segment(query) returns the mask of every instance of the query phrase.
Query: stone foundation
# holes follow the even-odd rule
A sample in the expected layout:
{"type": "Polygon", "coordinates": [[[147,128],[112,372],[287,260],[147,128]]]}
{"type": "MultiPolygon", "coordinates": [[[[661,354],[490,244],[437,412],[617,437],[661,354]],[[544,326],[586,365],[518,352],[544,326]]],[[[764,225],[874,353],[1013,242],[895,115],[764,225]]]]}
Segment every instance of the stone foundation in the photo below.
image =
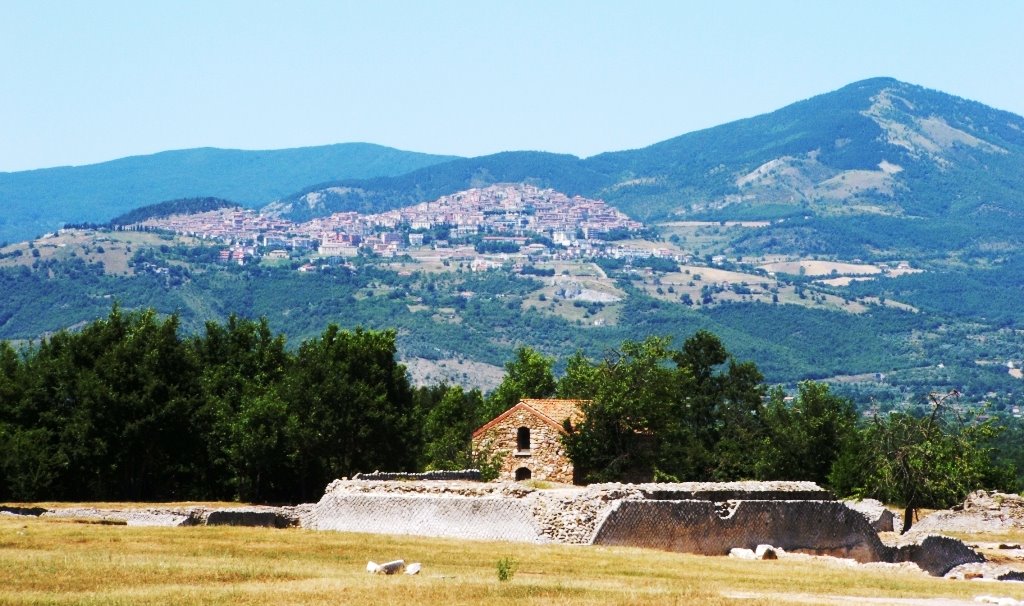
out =
{"type": "Polygon", "coordinates": [[[849,558],[861,562],[914,562],[932,575],[942,575],[960,564],[984,561],[982,557],[958,540],[933,536],[907,544],[892,546],[884,544],[863,514],[840,502],[811,482],[766,482],[592,485],[588,487],[539,490],[515,483],[387,482],[336,481],[329,486],[323,498],[302,516],[302,526],[313,529],[527,542],[629,546],[708,555],[726,555],[734,548],[756,549],[759,545],[770,545],[791,552],[849,558]]]}
{"type": "Polygon", "coordinates": [[[641,547],[709,555],[726,555],[735,547],[754,549],[759,545],[770,545],[794,552],[850,558],[862,563],[888,561],[889,550],[860,514],[835,501],[772,500],[768,501],[735,501],[722,504],[701,500],[656,501],[644,500],[615,502],[592,540],[593,544],[641,547]]]}
{"type": "Polygon", "coordinates": [[[519,483],[496,483],[432,481],[340,480],[332,483],[318,503],[291,507],[259,507],[110,510],[89,508],[48,509],[0,506],[0,515],[30,515],[136,525],[176,526],[210,524],[276,527],[301,526],[308,529],[539,543],[586,544],[640,547],[708,555],[728,555],[733,548],[752,549],[765,544],[790,552],[851,558],[859,562],[911,562],[933,575],[942,576],[954,569],[965,571],[984,562],[984,558],[958,540],[939,536],[905,535],[896,545],[884,545],[866,517],[809,482],[682,483],[678,484],[606,484],[541,491],[519,483]]]}

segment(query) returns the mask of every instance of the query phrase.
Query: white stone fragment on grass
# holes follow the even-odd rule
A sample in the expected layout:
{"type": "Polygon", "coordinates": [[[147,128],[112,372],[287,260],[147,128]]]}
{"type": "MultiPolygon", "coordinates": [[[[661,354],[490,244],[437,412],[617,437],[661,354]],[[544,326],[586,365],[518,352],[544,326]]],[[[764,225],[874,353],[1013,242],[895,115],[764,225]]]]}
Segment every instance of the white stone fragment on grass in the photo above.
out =
{"type": "Polygon", "coordinates": [[[732,548],[729,553],[729,557],[748,560],[753,560],[758,559],[758,557],[753,550],[745,548],[732,548]]]}
{"type": "Polygon", "coordinates": [[[379,565],[378,569],[378,573],[389,575],[399,573],[405,570],[405,561],[400,559],[382,564],[379,565]]]}

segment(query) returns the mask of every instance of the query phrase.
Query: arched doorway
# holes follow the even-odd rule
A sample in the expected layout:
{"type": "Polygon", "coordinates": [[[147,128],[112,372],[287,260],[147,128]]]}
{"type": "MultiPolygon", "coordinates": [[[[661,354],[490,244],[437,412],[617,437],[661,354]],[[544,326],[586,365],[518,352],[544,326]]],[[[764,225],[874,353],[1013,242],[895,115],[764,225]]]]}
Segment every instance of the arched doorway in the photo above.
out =
{"type": "Polygon", "coordinates": [[[532,473],[530,469],[525,467],[521,467],[515,470],[515,480],[518,481],[528,480],[532,478],[532,473]]]}
{"type": "Polygon", "coordinates": [[[517,429],[517,451],[530,451],[530,429],[524,426],[517,429]]]}

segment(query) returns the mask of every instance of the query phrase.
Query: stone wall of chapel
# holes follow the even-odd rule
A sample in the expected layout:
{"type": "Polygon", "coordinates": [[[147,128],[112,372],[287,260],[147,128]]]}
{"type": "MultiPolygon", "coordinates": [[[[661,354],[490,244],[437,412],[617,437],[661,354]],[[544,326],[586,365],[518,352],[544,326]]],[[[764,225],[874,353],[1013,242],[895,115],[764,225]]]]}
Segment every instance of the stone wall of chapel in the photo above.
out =
{"type": "Polygon", "coordinates": [[[491,450],[507,453],[503,461],[498,479],[502,481],[514,481],[517,469],[524,467],[530,470],[532,479],[571,484],[573,480],[573,467],[565,452],[561,439],[562,432],[528,411],[520,408],[475,439],[474,447],[478,448],[489,441],[491,450]],[[527,427],[530,431],[530,451],[517,451],[517,435],[520,427],[527,427]]]}

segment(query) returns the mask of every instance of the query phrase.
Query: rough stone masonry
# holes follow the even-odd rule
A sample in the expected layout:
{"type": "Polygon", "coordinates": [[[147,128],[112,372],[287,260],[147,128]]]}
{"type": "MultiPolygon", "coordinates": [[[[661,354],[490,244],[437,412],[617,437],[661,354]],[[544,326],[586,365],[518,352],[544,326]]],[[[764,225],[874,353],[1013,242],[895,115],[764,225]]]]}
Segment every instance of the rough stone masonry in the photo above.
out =
{"type": "MultiPolygon", "coordinates": [[[[463,481],[404,481],[374,480],[338,480],[329,485],[319,503],[284,508],[258,507],[108,510],[86,508],[50,509],[0,506],[0,514],[93,519],[113,523],[168,526],[210,524],[282,527],[301,526],[309,529],[525,542],[632,546],[709,555],[727,555],[733,548],[752,549],[767,544],[790,552],[851,558],[859,562],[912,562],[932,575],[941,576],[955,568],[962,571],[984,562],[984,558],[958,540],[916,532],[894,544],[884,544],[866,515],[833,498],[831,494],[810,482],[755,482],[651,484],[608,484],[540,490],[520,483],[486,483],[463,481]]],[[[986,515],[1009,502],[1012,495],[982,496],[973,496],[986,515]]]]}
{"type": "Polygon", "coordinates": [[[753,549],[765,543],[792,552],[851,558],[860,562],[914,562],[932,575],[942,575],[960,564],[984,561],[982,557],[959,541],[942,537],[923,537],[904,545],[885,545],[866,518],[811,482],[754,482],[651,484],[600,484],[586,487],[538,490],[516,483],[404,482],[341,480],[331,483],[322,499],[303,514],[300,525],[312,529],[528,542],[633,546],[710,555],[725,555],[735,547],[753,549]]]}

